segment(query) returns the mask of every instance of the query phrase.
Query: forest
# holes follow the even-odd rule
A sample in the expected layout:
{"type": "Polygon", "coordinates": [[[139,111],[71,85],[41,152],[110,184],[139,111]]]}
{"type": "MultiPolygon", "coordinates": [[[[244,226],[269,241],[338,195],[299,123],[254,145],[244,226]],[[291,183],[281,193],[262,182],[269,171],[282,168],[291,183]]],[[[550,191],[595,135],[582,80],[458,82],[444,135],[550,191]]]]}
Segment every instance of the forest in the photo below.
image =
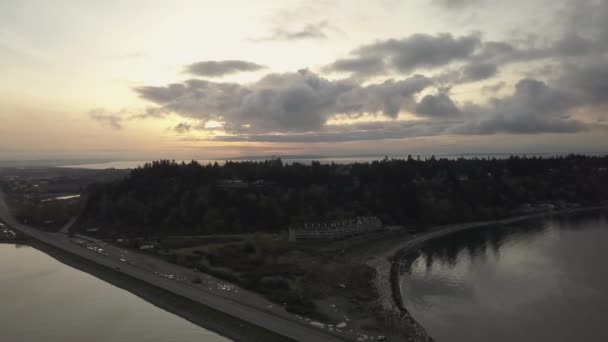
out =
{"type": "Polygon", "coordinates": [[[570,155],[550,158],[513,156],[506,159],[481,158],[465,159],[445,159],[427,158],[385,159],[368,163],[339,164],[314,162],[310,164],[286,163],[279,159],[260,161],[227,162],[223,165],[213,164],[202,165],[195,161],[187,163],[165,160],[155,161],[134,169],[123,179],[90,185],[86,190],[87,201],[80,222],[81,229],[92,226],[100,227],[102,234],[108,236],[239,234],[258,232],[275,232],[285,230],[291,223],[346,218],[363,215],[377,216],[387,225],[401,225],[421,230],[432,225],[501,218],[514,214],[523,207],[549,204],[558,208],[570,206],[588,206],[605,204],[608,199],[608,157],[570,155]]]}

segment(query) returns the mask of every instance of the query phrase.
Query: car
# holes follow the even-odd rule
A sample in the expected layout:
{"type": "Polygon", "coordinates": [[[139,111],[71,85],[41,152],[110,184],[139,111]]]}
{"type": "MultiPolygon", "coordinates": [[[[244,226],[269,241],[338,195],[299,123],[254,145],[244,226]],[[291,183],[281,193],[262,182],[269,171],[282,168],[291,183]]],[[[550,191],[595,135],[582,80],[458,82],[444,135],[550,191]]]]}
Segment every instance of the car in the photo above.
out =
{"type": "Polygon", "coordinates": [[[118,266],[113,267],[117,270],[118,270],[122,269],[118,266]]]}

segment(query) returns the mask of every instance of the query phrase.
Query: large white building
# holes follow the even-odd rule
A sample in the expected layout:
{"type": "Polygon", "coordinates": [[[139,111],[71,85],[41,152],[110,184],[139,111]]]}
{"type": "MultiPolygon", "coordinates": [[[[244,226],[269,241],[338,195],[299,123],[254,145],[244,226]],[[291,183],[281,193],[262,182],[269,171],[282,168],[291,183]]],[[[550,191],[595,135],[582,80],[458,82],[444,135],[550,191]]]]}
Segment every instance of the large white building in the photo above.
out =
{"type": "Polygon", "coordinates": [[[382,229],[382,222],[374,215],[369,217],[358,217],[351,219],[331,221],[303,223],[292,224],[289,228],[289,240],[292,241],[316,239],[338,239],[362,234],[382,229]]]}

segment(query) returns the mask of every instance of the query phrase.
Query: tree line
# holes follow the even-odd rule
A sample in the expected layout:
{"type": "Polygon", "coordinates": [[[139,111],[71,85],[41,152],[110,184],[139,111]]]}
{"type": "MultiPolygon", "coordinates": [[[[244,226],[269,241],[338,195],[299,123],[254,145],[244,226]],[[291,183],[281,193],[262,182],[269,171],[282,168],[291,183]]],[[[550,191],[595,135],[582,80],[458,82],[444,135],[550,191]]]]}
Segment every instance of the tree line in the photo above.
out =
{"type": "Polygon", "coordinates": [[[314,162],[310,164],[284,163],[279,159],[260,161],[227,162],[221,166],[216,163],[204,165],[194,161],[188,163],[165,160],[151,162],[135,169],[124,179],[89,185],[81,227],[98,225],[106,235],[204,234],[232,234],[285,230],[290,223],[345,218],[370,215],[377,216],[385,223],[419,227],[437,224],[493,219],[508,216],[524,204],[557,203],[588,205],[600,204],[608,199],[608,157],[571,155],[551,158],[513,156],[506,159],[483,158],[461,159],[414,158],[381,160],[368,163],[339,164],[314,162]]]}

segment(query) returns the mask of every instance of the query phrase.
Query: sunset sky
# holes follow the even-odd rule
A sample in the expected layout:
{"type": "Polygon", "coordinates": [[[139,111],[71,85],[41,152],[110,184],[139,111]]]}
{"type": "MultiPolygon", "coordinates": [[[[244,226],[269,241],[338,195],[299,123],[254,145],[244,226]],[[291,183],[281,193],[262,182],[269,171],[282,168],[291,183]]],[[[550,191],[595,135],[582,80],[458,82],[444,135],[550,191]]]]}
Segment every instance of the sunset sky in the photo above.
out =
{"type": "Polygon", "coordinates": [[[431,0],[203,1],[116,0],[94,1],[4,0],[0,2],[0,159],[83,158],[146,158],[205,159],[247,155],[304,154],[327,155],[445,153],[608,152],[608,1],[562,0],[431,0]]]}

